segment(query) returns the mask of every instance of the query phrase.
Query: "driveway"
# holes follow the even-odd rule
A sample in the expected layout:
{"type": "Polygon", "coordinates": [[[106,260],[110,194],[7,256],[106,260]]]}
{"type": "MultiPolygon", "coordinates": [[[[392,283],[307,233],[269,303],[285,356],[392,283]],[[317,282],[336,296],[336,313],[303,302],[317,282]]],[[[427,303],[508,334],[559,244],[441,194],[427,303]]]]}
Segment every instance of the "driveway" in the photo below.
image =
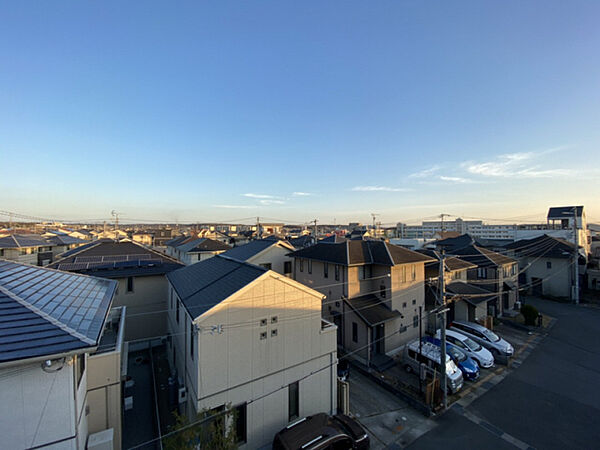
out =
{"type": "Polygon", "coordinates": [[[600,439],[600,392],[597,388],[600,372],[600,310],[538,299],[526,300],[543,312],[557,319],[557,323],[517,370],[513,371],[487,392],[464,408],[454,408],[435,422],[437,426],[414,442],[410,447],[417,449],[439,448],[442,443],[445,448],[471,448],[476,447],[493,448],[510,447],[524,448],[531,447],[548,449],[579,448],[583,449],[596,448],[600,439]]]}

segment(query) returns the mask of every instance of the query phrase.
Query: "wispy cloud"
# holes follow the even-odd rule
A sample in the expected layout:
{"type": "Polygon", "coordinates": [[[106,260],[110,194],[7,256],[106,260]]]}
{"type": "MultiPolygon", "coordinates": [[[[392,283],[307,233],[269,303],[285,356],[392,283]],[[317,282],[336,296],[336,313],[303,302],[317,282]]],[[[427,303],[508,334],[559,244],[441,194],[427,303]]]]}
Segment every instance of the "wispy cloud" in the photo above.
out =
{"type": "Polygon", "coordinates": [[[262,199],[258,202],[262,205],[266,205],[264,206],[271,205],[280,205],[285,204],[285,201],[281,200],[271,199],[262,199]]]}
{"type": "Polygon", "coordinates": [[[575,173],[572,169],[544,168],[540,160],[543,155],[563,150],[569,147],[557,147],[537,152],[526,152],[512,153],[501,155],[492,161],[482,162],[475,162],[469,161],[465,162],[461,165],[468,173],[485,176],[505,178],[546,178],[560,176],[569,176],[575,173]]]}
{"type": "Polygon", "coordinates": [[[369,192],[403,192],[410,191],[410,189],[403,188],[399,188],[384,186],[356,186],[351,189],[352,191],[369,192]]]}
{"type": "Polygon", "coordinates": [[[279,197],[277,197],[272,195],[262,194],[248,193],[244,193],[246,194],[242,194],[242,196],[250,198],[259,199],[275,199],[279,197]]]}
{"type": "Polygon", "coordinates": [[[432,167],[413,173],[408,176],[411,178],[425,178],[430,176],[440,170],[440,166],[436,165],[432,166],[432,167]]]}
{"type": "Polygon", "coordinates": [[[313,196],[314,194],[306,192],[293,192],[292,196],[298,197],[313,196]]]}
{"type": "Polygon", "coordinates": [[[440,176],[439,179],[446,182],[459,183],[464,184],[471,183],[475,182],[473,180],[461,177],[440,176]]]}
{"type": "Polygon", "coordinates": [[[215,205],[211,205],[216,208],[231,209],[250,209],[254,208],[254,206],[244,205],[232,205],[222,204],[219,204],[215,205]]]}

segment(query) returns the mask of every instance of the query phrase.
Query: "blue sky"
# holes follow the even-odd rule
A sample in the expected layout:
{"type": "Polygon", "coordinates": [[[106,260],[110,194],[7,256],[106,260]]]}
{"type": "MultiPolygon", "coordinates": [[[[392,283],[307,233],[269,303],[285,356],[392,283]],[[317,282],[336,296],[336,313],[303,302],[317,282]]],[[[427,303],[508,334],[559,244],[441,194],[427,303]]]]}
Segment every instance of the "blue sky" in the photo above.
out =
{"type": "Polygon", "coordinates": [[[435,2],[413,1],[376,2],[352,1],[184,2],[13,2],[2,5],[0,35],[0,159],[2,163],[0,209],[45,217],[89,219],[108,217],[114,208],[132,219],[195,221],[229,220],[257,215],[289,221],[370,221],[369,212],[379,213],[382,222],[413,221],[443,212],[471,217],[541,219],[550,205],[585,204],[590,218],[600,217],[600,202],[594,188],[600,172],[600,3],[575,1],[435,2]]]}

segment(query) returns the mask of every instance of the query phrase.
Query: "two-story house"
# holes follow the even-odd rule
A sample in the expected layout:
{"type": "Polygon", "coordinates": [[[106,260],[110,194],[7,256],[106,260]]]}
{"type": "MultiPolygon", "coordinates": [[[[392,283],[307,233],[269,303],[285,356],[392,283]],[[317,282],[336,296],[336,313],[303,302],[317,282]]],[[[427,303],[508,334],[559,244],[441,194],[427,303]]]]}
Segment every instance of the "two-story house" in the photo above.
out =
{"type": "Polygon", "coordinates": [[[347,351],[353,352],[353,357],[367,366],[383,367],[390,362],[389,356],[399,351],[404,344],[418,336],[420,308],[424,312],[425,300],[425,263],[433,260],[428,256],[381,241],[367,240],[347,240],[340,243],[321,243],[290,253],[294,258],[294,279],[326,295],[322,308],[323,317],[338,325],[338,345],[347,351]]]}
{"type": "Polygon", "coordinates": [[[320,412],[335,413],[337,406],[337,375],[336,326],[321,319],[321,294],[273,271],[217,254],[217,256],[169,273],[169,361],[180,386],[180,410],[194,420],[199,412],[210,410],[224,412],[235,431],[240,448],[258,448],[271,444],[274,434],[293,420],[320,412]]]}
{"type": "Polygon", "coordinates": [[[292,277],[292,266],[293,258],[289,256],[290,252],[296,249],[286,241],[281,239],[262,239],[251,241],[246,244],[237,246],[221,254],[222,255],[242,261],[257,265],[289,277],[292,277]]]}
{"type": "MultiPolygon", "coordinates": [[[[44,448],[86,449],[89,434],[94,432],[109,433],[112,448],[120,450],[121,416],[121,355],[122,333],[113,335],[109,347],[103,340],[108,325],[112,326],[111,306],[117,285],[115,281],[58,271],[0,259],[0,424],[1,447],[9,449],[44,448]],[[103,354],[100,358],[96,356],[101,347],[103,354]]],[[[115,311],[117,321],[119,311],[115,311]]]]}
{"type": "Polygon", "coordinates": [[[207,238],[200,238],[190,237],[188,238],[177,242],[177,244],[173,247],[169,246],[172,250],[173,256],[185,264],[188,265],[207,259],[231,249],[231,247],[223,242],[207,238]]]}

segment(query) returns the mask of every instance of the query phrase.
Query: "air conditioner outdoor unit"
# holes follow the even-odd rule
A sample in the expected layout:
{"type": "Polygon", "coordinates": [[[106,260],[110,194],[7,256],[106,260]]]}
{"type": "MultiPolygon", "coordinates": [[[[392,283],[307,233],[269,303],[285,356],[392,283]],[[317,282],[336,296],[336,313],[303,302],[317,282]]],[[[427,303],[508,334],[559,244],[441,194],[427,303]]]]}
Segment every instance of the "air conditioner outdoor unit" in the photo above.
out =
{"type": "Polygon", "coordinates": [[[178,393],[179,391],[178,399],[180,400],[178,400],[180,404],[186,402],[187,400],[187,391],[186,387],[180,387],[178,393]]]}

